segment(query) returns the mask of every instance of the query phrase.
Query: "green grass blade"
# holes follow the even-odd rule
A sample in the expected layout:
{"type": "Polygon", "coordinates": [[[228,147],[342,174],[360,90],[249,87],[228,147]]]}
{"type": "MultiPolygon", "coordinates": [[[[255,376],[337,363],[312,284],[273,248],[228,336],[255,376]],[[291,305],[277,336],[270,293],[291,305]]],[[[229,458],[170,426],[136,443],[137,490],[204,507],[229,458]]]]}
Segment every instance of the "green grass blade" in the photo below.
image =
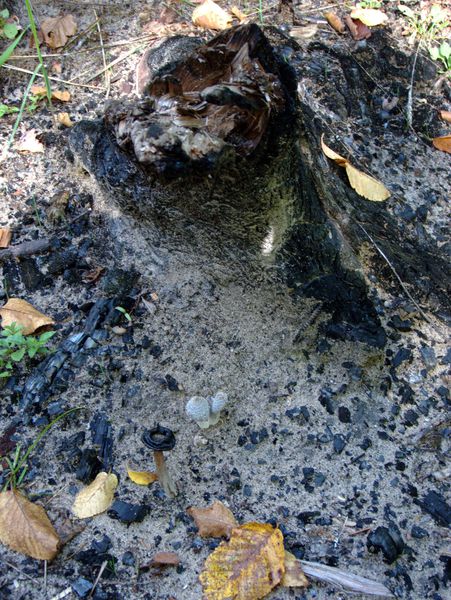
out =
{"type": "Polygon", "coordinates": [[[30,0],[25,0],[28,15],[33,36],[40,65],[41,65],[42,73],[44,78],[48,101],[50,105],[52,104],[51,99],[51,92],[50,81],[48,77],[47,71],[43,61],[42,55],[40,49],[40,45],[37,32],[34,16],[31,5],[30,0]]]}
{"type": "Polygon", "coordinates": [[[6,49],[0,56],[0,66],[1,66],[6,63],[12,54],[14,50],[21,40],[24,35],[28,29],[28,27],[21,32],[21,33],[6,49]]]}

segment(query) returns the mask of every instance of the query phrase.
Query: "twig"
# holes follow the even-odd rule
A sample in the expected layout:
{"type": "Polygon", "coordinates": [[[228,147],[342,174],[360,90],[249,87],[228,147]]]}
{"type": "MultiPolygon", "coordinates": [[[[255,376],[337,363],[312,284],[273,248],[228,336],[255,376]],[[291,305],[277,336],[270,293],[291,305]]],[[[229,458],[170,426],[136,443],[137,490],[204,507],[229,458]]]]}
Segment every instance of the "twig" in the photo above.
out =
{"type": "Polygon", "coordinates": [[[340,586],[342,588],[355,592],[378,596],[389,597],[393,597],[390,591],[381,583],[332,567],[327,566],[320,563],[300,560],[302,568],[306,575],[325,582],[340,586]]]}
{"type": "Polygon", "coordinates": [[[123,56],[118,57],[106,66],[106,67],[99,70],[86,80],[86,83],[88,83],[104,73],[106,71],[114,66],[119,63],[127,59],[138,50],[142,49],[142,45],[137,45],[133,49],[123,56]]]}
{"type": "Polygon", "coordinates": [[[340,538],[342,535],[346,526],[348,521],[348,517],[346,516],[345,520],[335,540],[334,541],[334,547],[336,548],[338,545],[340,538]]]}
{"type": "Polygon", "coordinates": [[[106,567],[109,561],[105,560],[101,565],[99,571],[92,587],[88,596],[88,598],[92,598],[93,594],[102,574],[106,567]]]}
{"type": "Polygon", "coordinates": [[[383,258],[395,276],[403,290],[425,320],[429,323],[431,323],[429,318],[415,300],[405,285],[389,259],[379,246],[378,246],[373,238],[359,222],[354,221],[366,235],[382,258],[383,258]]]}
{"type": "Polygon", "coordinates": [[[95,9],[94,12],[96,19],[97,27],[99,35],[100,46],[101,46],[103,64],[105,69],[105,83],[106,91],[105,95],[106,99],[108,99],[110,92],[111,74],[108,70],[105,51],[103,43],[103,37],[101,31],[100,24],[100,20],[95,9]]]}
{"type": "Polygon", "coordinates": [[[34,582],[34,578],[25,573],[15,566],[7,561],[3,559],[0,559],[1,562],[22,575],[28,579],[29,579],[34,582]]]}
{"type": "MultiPolygon", "coordinates": [[[[69,85],[77,87],[82,87],[91,89],[96,90],[100,90],[104,89],[98,86],[77,83],[70,81],[64,80],[53,76],[49,76],[50,81],[55,81],[61,83],[65,85],[69,85]]],[[[19,67],[12,66],[12,65],[5,64],[0,67],[7,69],[21,72],[29,74],[33,74],[33,71],[19,67]]],[[[38,73],[36,77],[43,77],[43,75],[38,73]]]]}
{"type": "Polygon", "coordinates": [[[51,243],[49,239],[38,239],[24,242],[20,244],[14,245],[0,251],[0,261],[13,257],[27,256],[41,253],[46,252],[50,247],[51,243]]]}
{"type": "Polygon", "coordinates": [[[47,588],[47,560],[44,560],[44,590],[46,594],[47,588]]]}

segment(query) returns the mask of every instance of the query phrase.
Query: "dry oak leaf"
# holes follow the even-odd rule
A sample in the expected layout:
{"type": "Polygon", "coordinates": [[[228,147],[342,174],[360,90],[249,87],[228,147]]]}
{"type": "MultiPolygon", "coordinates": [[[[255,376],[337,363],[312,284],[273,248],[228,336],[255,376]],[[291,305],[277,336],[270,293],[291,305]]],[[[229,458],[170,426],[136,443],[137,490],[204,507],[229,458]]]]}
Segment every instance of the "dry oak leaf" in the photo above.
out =
{"type": "Polygon", "coordinates": [[[195,9],[192,15],[192,20],[195,25],[206,29],[223,30],[232,26],[232,16],[212,0],[205,0],[200,6],[195,9]]]}
{"type": "Polygon", "coordinates": [[[16,149],[20,152],[44,153],[44,146],[37,138],[38,133],[36,129],[32,129],[27,131],[17,144],[16,149]]]}
{"type": "Polygon", "coordinates": [[[283,536],[280,530],[267,524],[252,522],[233,529],[231,539],[227,542],[222,542],[206,560],[204,571],[200,574],[199,578],[203,586],[204,600],[257,600],[267,595],[281,580],[285,571],[285,553],[283,543],[283,536]]]}
{"type": "Polygon", "coordinates": [[[130,470],[127,466],[127,473],[129,478],[136,484],[146,486],[158,480],[158,476],[155,472],[143,471],[136,471],[130,470]]]}
{"type": "Polygon", "coordinates": [[[344,20],[354,40],[358,41],[362,40],[367,39],[371,36],[371,32],[369,28],[358,19],[353,19],[348,15],[344,16],[344,20]]]}
{"type": "Polygon", "coordinates": [[[346,28],[344,23],[340,17],[334,12],[332,11],[328,11],[324,13],[324,16],[331,27],[337,32],[341,34],[345,33],[346,28]]]}
{"type": "Polygon", "coordinates": [[[382,201],[390,197],[390,192],[381,182],[357,169],[345,158],[338,154],[324,143],[322,135],[321,140],[321,145],[323,153],[337,164],[345,168],[346,170],[351,187],[360,195],[371,201],[382,201]]]}
{"type": "Polygon", "coordinates": [[[201,508],[191,507],[187,509],[188,514],[193,518],[198,529],[200,537],[230,537],[232,529],[238,526],[237,522],[231,511],[220,501],[214,501],[208,508],[201,508]]]}
{"type": "Polygon", "coordinates": [[[305,575],[300,562],[294,555],[287,551],[285,551],[285,572],[283,576],[281,581],[281,585],[285,587],[307,587],[309,583],[305,575]]]}
{"type": "Polygon", "coordinates": [[[114,493],[118,484],[118,480],[116,475],[104,472],[100,472],[93,482],[79,492],[76,497],[72,509],[74,514],[79,518],[88,518],[106,511],[110,506],[113,500],[114,493]]]}
{"type": "MultiPolygon", "coordinates": [[[[68,102],[71,97],[70,93],[67,91],[52,90],[51,95],[52,99],[58,100],[62,102],[68,102]]],[[[31,93],[34,95],[46,95],[47,91],[45,87],[37,85],[31,86],[31,93]]]]}
{"type": "Polygon", "coordinates": [[[442,151],[449,153],[451,153],[451,135],[447,135],[445,136],[437,137],[432,140],[432,142],[435,148],[442,151]]]}
{"type": "Polygon", "coordinates": [[[40,312],[26,301],[18,298],[10,298],[5,305],[0,308],[0,315],[2,318],[2,326],[5,327],[15,323],[23,327],[22,334],[28,335],[33,333],[44,326],[53,325],[54,320],[40,312]]]}
{"type": "Polygon", "coordinates": [[[41,30],[46,44],[51,48],[55,49],[63,47],[67,42],[69,37],[74,35],[77,30],[77,25],[74,16],[70,14],[64,15],[58,17],[48,18],[43,21],[41,25],[41,30]]]}
{"type": "Polygon", "coordinates": [[[8,228],[0,228],[0,248],[7,248],[9,245],[12,237],[12,233],[10,229],[8,228]]]}
{"type": "Polygon", "coordinates": [[[361,8],[357,7],[352,10],[350,15],[352,19],[358,19],[364,24],[369,27],[373,27],[384,24],[388,20],[388,16],[383,12],[381,10],[369,8],[361,8]]]}
{"type": "Polygon", "coordinates": [[[58,552],[60,541],[43,507],[32,503],[17,491],[6,491],[0,493],[0,541],[13,550],[40,560],[52,560],[58,552]]]}

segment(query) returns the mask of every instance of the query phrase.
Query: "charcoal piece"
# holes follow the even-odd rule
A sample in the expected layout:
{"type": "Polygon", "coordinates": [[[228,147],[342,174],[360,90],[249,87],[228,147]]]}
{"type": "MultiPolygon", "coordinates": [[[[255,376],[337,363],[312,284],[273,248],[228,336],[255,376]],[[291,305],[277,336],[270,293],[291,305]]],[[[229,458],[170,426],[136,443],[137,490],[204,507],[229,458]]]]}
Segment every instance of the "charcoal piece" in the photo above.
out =
{"type": "Polygon", "coordinates": [[[119,302],[130,294],[133,288],[138,282],[140,275],[135,269],[131,268],[129,270],[125,270],[118,268],[113,268],[104,275],[101,286],[105,294],[109,297],[116,297],[119,302]]]}
{"type": "Polygon", "coordinates": [[[90,424],[91,438],[94,445],[99,448],[98,455],[99,460],[102,462],[102,470],[107,471],[112,466],[113,438],[112,428],[107,415],[103,413],[97,413],[92,420],[90,424]]]}
{"type": "Polygon", "coordinates": [[[149,506],[145,505],[135,505],[131,503],[119,500],[115,500],[107,513],[111,518],[116,519],[127,525],[134,522],[142,522],[149,512],[149,506]]]}
{"type": "Polygon", "coordinates": [[[405,544],[398,528],[395,524],[391,523],[388,528],[383,526],[378,527],[368,535],[367,542],[367,547],[370,552],[377,552],[381,551],[386,561],[390,564],[394,562],[401,554],[405,548],[405,544]]]}
{"type": "Polygon", "coordinates": [[[76,581],[72,583],[72,588],[79,598],[86,598],[94,585],[86,579],[80,576],[76,581]]]}
{"type": "Polygon", "coordinates": [[[98,473],[102,471],[102,461],[98,457],[97,450],[93,448],[87,448],[82,452],[79,464],[76,471],[76,478],[86,484],[90,483],[94,480],[98,473]]]}
{"type": "Polygon", "coordinates": [[[419,505],[426,512],[431,515],[436,522],[440,525],[447,526],[451,526],[451,508],[443,496],[434,490],[430,490],[421,500],[415,500],[415,503],[419,505]]]}

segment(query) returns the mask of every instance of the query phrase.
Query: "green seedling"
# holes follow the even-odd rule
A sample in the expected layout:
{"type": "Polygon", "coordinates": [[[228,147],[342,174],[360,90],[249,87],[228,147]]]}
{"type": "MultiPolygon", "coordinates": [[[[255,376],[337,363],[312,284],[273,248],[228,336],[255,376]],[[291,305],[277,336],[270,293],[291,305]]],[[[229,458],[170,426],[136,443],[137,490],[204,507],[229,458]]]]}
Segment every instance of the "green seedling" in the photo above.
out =
{"type": "Polygon", "coordinates": [[[0,378],[6,378],[10,376],[17,364],[40,355],[45,355],[49,350],[46,344],[56,332],[46,332],[37,337],[22,335],[23,327],[13,323],[5,328],[0,332],[0,378]]]}
{"type": "Polygon", "coordinates": [[[363,9],[370,8],[377,9],[381,8],[382,2],[378,0],[360,0],[362,1],[358,2],[356,6],[363,9]]]}
{"type": "Polygon", "coordinates": [[[132,319],[130,315],[126,310],[126,309],[121,306],[116,306],[115,309],[119,311],[125,318],[130,324],[132,321],[132,319]]]}
{"type": "Polygon", "coordinates": [[[444,68],[443,72],[451,74],[451,46],[446,40],[439,46],[434,46],[429,48],[430,55],[433,60],[437,60],[442,62],[445,68],[444,68]]]}
{"type": "MultiPolygon", "coordinates": [[[[70,414],[81,409],[80,407],[75,407],[57,416],[56,418],[43,428],[31,445],[22,454],[20,444],[18,444],[12,457],[3,457],[3,459],[7,465],[5,476],[7,477],[2,491],[5,491],[9,489],[14,490],[18,489],[22,484],[28,470],[28,466],[27,462],[31,454],[42,439],[53,426],[55,424],[70,414]]],[[[0,465],[2,461],[2,457],[0,457],[0,465]]]]}
{"type": "Polygon", "coordinates": [[[4,10],[0,10],[0,37],[3,37],[12,40],[16,37],[18,33],[18,29],[17,25],[13,22],[8,22],[10,15],[9,11],[6,9],[2,9],[4,10]]]}
{"type": "Polygon", "coordinates": [[[0,118],[6,115],[12,114],[18,112],[19,112],[19,108],[12,106],[10,106],[0,103],[0,118]]]}
{"type": "Polygon", "coordinates": [[[407,19],[409,26],[413,33],[423,41],[424,40],[428,46],[440,36],[441,31],[446,28],[449,24],[446,10],[434,3],[428,11],[415,12],[407,5],[399,4],[398,9],[407,19]]]}

